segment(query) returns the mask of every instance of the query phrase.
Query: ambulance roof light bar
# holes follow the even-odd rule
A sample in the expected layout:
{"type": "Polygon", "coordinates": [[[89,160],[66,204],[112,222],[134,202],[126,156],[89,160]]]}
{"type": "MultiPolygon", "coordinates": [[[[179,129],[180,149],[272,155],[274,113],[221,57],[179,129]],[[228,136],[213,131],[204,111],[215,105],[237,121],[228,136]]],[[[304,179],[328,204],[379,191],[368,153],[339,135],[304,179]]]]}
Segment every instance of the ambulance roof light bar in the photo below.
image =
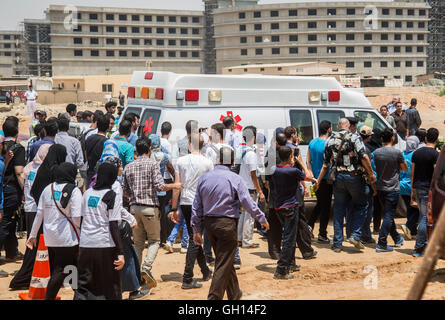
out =
{"type": "Polygon", "coordinates": [[[146,75],[145,76],[144,79],[147,80],[152,80],[153,78],[153,72],[148,72],[144,74],[146,75]]]}
{"type": "Polygon", "coordinates": [[[199,101],[199,90],[186,90],[185,95],[185,100],[188,101],[199,101]]]}
{"type": "Polygon", "coordinates": [[[340,91],[329,91],[329,102],[339,102],[340,100],[340,91]]]}

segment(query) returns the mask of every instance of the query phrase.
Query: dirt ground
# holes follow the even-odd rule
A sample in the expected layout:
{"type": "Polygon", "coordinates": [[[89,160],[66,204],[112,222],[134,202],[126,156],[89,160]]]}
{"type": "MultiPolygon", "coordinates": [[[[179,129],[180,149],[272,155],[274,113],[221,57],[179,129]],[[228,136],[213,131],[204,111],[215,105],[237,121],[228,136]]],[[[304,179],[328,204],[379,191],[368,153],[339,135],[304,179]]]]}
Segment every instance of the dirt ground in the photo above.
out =
{"type": "MultiPolygon", "coordinates": [[[[328,245],[322,245],[313,240],[313,248],[318,251],[317,259],[305,260],[298,258],[297,263],[301,265],[301,271],[294,273],[295,278],[291,280],[274,280],[273,275],[276,265],[276,261],[269,258],[267,251],[267,242],[255,232],[254,238],[261,246],[256,249],[240,249],[242,264],[241,269],[237,271],[239,282],[244,295],[243,299],[267,300],[272,299],[298,300],[303,299],[336,299],[343,300],[356,299],[369,300],[392,299],[405,299],[422,260],[411,256],[415,240],[405,241],[405,245],[391,253],[375,253],[375,246],[368,246],[361,253],[349,243],[343,243],[344,252],[334,253],[328,245]],[[373,282],[366,279],[377,279],[373,282]],[[369,270],[375,270],[371,274],[369,270]]],[[[145,300],[195,300],[206,299],[210,282],[203,283],[203,288],[191,290],[181,290],[181,284],[185,261],[185,254],[179,253],[180,245],[176,244],[174,253],[170,254],[161,248],[153,267],[153,274],[159,284],[145,300]]],[[[424,299],[445,299],[445,261],[439,261],[433,276],[427,288],[424,299]]],[[[0,278],[0,299],[18,299],[18,293],[23,291],[9,291],[8,287],[12,277],[0,278]]],[[[20,263],[8,263],[0,266],[4,270],[11,273],[20,268],[20,263]]],[[[61,289],[60,296],[65,300],[72,299],[73,293],[71,289],[61,289]]],[[[195,267],[195,277],[198,279],[202,277],[198,267],[195,267]]],[[[400,224],[404,223],[406,219],[397,219],[398,230],[401,234],[400,224]]],[[[20,239],[20,249],[24,249],[24,240],[20,239]]],[[[327,231],[332,238],[332,224],[327,231]]],[[[297,258],[302,256],[297,248],[297,258]]],[[[124,299],[128,298],[128,293],[124,293],[124,299]]],[[[316,224],[315,236],[318,231],[316,224]]],[[[388,239],[389,245],[393,240],[388,239]]]]}

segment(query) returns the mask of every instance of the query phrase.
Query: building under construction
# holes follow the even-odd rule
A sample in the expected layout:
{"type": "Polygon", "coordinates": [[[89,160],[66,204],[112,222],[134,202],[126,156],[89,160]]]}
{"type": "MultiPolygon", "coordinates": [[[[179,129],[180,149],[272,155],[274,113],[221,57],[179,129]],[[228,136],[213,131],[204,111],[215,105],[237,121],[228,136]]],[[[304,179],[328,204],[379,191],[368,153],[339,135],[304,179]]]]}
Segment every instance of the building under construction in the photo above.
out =
{"type": "Polygon", "coordinates": [[[430,12],[429,37],[428,57],[427,66],[427,72],[430,73],[436,72],[443,73],[445,72],[445,0],[428,0],[431,7],[430,12]]]}
{"type": "Polygon", "coordinates": [[[51,49],[50,26],[50,22],[46,20],[34,19],[25,19],[24,22],[23,37],[24,41],[23,54],[23,63],[26,68],[26,74],[36,76],[52,76],[51,49]]]}

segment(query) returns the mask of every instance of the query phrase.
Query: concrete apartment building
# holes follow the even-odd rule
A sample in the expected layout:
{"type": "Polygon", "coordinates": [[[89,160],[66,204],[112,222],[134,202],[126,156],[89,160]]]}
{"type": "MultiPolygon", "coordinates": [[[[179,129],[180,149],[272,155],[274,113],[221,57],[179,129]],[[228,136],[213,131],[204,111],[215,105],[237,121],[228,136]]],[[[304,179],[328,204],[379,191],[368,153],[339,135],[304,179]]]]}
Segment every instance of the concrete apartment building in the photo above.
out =
{"type": "Polygon", "coordinates": [[[14,75],[19,74],[23,71],[22,61],[22,54],[23,40],[21,32],[17,31],[0,31],[0,73],[4,78],[8,78],[14,75]]]}
{"type": "Polygon", "coordinates": [[[280,4],[240,6],[217,9],[213,11],[216,58],[216,72],[220,73],[224,67],[246,64],[261,64],[316,61],[344,64],[348,73],[356,73],[364,77],[380,77],[402,79],[407,84],[415,83],[417,75],[426,74],[426,68],[428,39],[429,5],[422,0],[400,0],[393,2],[362,1],[352,2],[326,2],[314,1],[280,4]],[[374,27],[365,27],[364,21],[367,17],[364,12],[365,7],[373,6],[373,11],[369,17],[374,15],[378,18],[371,20],[374,27]]]}
{"type": "Polygon", "coordinates": [[[202,11],[137,9],[119,8],[85,7],[77,7],[77,26],[65,23],[68,14],[64,12],[65,6],[51,5],[47,11],[47,16],[51,26],[51,34],[52,67],[54,75],[76,75],[129,74],[136,70],[146,69],[150,63],[152,70],[173,70],[186,73],[198,73],[202,72],[203,28],[203,15],[202,11]]]}
{"type": "Polygon", "coordinates": [[[50,26],[50,22],[45,19],[24,19],[24,29],[23,36],[24,40],[23,51],[23,63],[25,67],[25,75],[46,76],[52,76],[52,62],[51,60],[52,56],[51,47],[50,26]]]}

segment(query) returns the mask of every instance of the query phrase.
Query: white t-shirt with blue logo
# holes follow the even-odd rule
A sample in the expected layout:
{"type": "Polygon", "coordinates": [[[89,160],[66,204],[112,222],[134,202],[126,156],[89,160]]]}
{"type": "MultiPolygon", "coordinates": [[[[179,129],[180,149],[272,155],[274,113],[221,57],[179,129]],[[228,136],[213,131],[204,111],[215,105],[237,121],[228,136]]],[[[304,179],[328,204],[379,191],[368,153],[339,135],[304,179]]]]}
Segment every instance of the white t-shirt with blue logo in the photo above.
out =
{"type": "Polygon", "coordinates": [[[112,238],[109,228],[109,221],[118,221],[122,219],[121,214],[121,207],[117,195],[114,202],[114,208],[109,210],[107,208],[107,204],[102,200],[106,193],[110,191],[110,189],[100,190],[95,190],[91,188],[84,193],[82,200],[82,217],[83,217],[81,229],[80,242],[80,247],[89,248],[102,248],[115,247],[115,244],[112,238]]]}
{"type": "Polygon", "coordinates": [[[33,164],[30,172],[28,176],[24,181],[24,194],[25,198],[24,209],[25,212],[37,212],[37,206],[34,199],[31,195],[30,192],[36,176],[40,165],[37,165],[33,164]]]}

